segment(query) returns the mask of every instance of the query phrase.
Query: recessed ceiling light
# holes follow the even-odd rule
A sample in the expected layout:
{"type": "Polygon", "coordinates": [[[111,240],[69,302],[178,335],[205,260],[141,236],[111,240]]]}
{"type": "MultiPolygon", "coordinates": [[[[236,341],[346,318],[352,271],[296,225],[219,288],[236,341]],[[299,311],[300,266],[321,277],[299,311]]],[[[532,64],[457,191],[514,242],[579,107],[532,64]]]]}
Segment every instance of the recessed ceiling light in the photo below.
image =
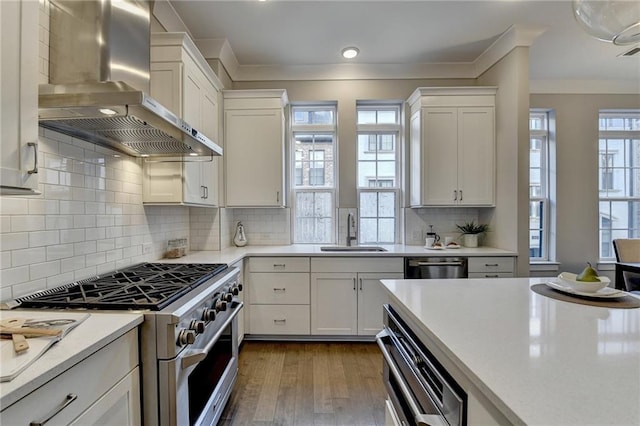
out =
{"type": "Polygon", "coordinates": [[[352,59],[356,57],[359,53],[359,49],[355,47],[347,47],[342,50],[342,56],[347,59],[352,59]]]}

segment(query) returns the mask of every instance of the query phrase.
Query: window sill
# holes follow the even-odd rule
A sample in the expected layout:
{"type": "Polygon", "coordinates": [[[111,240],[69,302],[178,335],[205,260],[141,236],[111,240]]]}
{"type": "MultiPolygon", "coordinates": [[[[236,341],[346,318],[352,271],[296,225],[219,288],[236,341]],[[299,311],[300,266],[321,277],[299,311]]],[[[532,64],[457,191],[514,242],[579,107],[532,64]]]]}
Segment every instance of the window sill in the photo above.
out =
{"type": "Polygon", "coordinates": [[[603,261],[598,261],[597,264],[597,269],[600,271],[615,271],[615,263],[617,263],[613,260],[605,260],[603,261]]]}
{"type": "Polygon", "coordinates": [[[532,261],[529,265],[529,270],[539,272],[558,272],[560,263],[553,261],[532,261]]]}

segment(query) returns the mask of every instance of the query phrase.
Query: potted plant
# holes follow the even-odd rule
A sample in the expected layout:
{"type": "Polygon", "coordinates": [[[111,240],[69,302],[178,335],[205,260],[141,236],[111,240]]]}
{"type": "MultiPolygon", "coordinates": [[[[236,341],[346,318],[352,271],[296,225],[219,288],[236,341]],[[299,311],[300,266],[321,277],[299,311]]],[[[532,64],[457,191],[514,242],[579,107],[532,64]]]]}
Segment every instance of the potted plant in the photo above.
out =
{"type": "Polygon", "coordinates": [[[489,229],[489,224],[476,224],[473,220],[470,222],[466,222],[462,225],[456,224],[456,227],[462,232],[463,236],[464,246],[467,247],[478,247],[478,235],[486,233],[489,229]]]}

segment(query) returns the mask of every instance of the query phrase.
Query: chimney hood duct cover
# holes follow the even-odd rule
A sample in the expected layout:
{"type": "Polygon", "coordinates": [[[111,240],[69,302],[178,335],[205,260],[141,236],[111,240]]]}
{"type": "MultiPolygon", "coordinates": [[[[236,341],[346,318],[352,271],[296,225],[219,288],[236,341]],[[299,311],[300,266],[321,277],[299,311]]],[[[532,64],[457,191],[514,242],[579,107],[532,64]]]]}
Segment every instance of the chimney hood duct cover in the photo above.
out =
{"type": "Polygon", "coordinates": [[[150,5],[147,1],[126,0],[80,1],[74,0],[53,0],[51,4],[50,43],[50,84],[39,85],[39,122],[40,126],[108,147],[133,156],[151,156],[222,155],[222,148],[148,95],[150,74],[150,5]]]}

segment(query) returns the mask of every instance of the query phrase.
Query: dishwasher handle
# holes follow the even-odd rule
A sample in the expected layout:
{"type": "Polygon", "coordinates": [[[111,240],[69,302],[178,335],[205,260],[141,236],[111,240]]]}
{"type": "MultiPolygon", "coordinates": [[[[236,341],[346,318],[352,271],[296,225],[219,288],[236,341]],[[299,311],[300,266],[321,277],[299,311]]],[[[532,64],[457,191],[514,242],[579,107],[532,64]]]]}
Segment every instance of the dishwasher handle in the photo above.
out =
{"type": "Polygon", "coordinates": [[[408,265],[412,267],[421,266],[454,266],[458,267],[460,266],[464,266],[464,262],[462,261],[454,261],[446,262],[448,261],[437,262],[415,261],[410,261],[408,265]]]}
{"type": "Polygon", "coordinates": [[[448,424],[440,415],[434,414],[426,414],[422,413],[402,375],[386,346],[382,339],[391,338],[390,333],[384,328],[376,337],[376,341],[382,353],[384,359],[389,368],[389,370],[394,377],[403,397],[407,403],[417,425],[420,426],[448,426],[448,424]]]}

